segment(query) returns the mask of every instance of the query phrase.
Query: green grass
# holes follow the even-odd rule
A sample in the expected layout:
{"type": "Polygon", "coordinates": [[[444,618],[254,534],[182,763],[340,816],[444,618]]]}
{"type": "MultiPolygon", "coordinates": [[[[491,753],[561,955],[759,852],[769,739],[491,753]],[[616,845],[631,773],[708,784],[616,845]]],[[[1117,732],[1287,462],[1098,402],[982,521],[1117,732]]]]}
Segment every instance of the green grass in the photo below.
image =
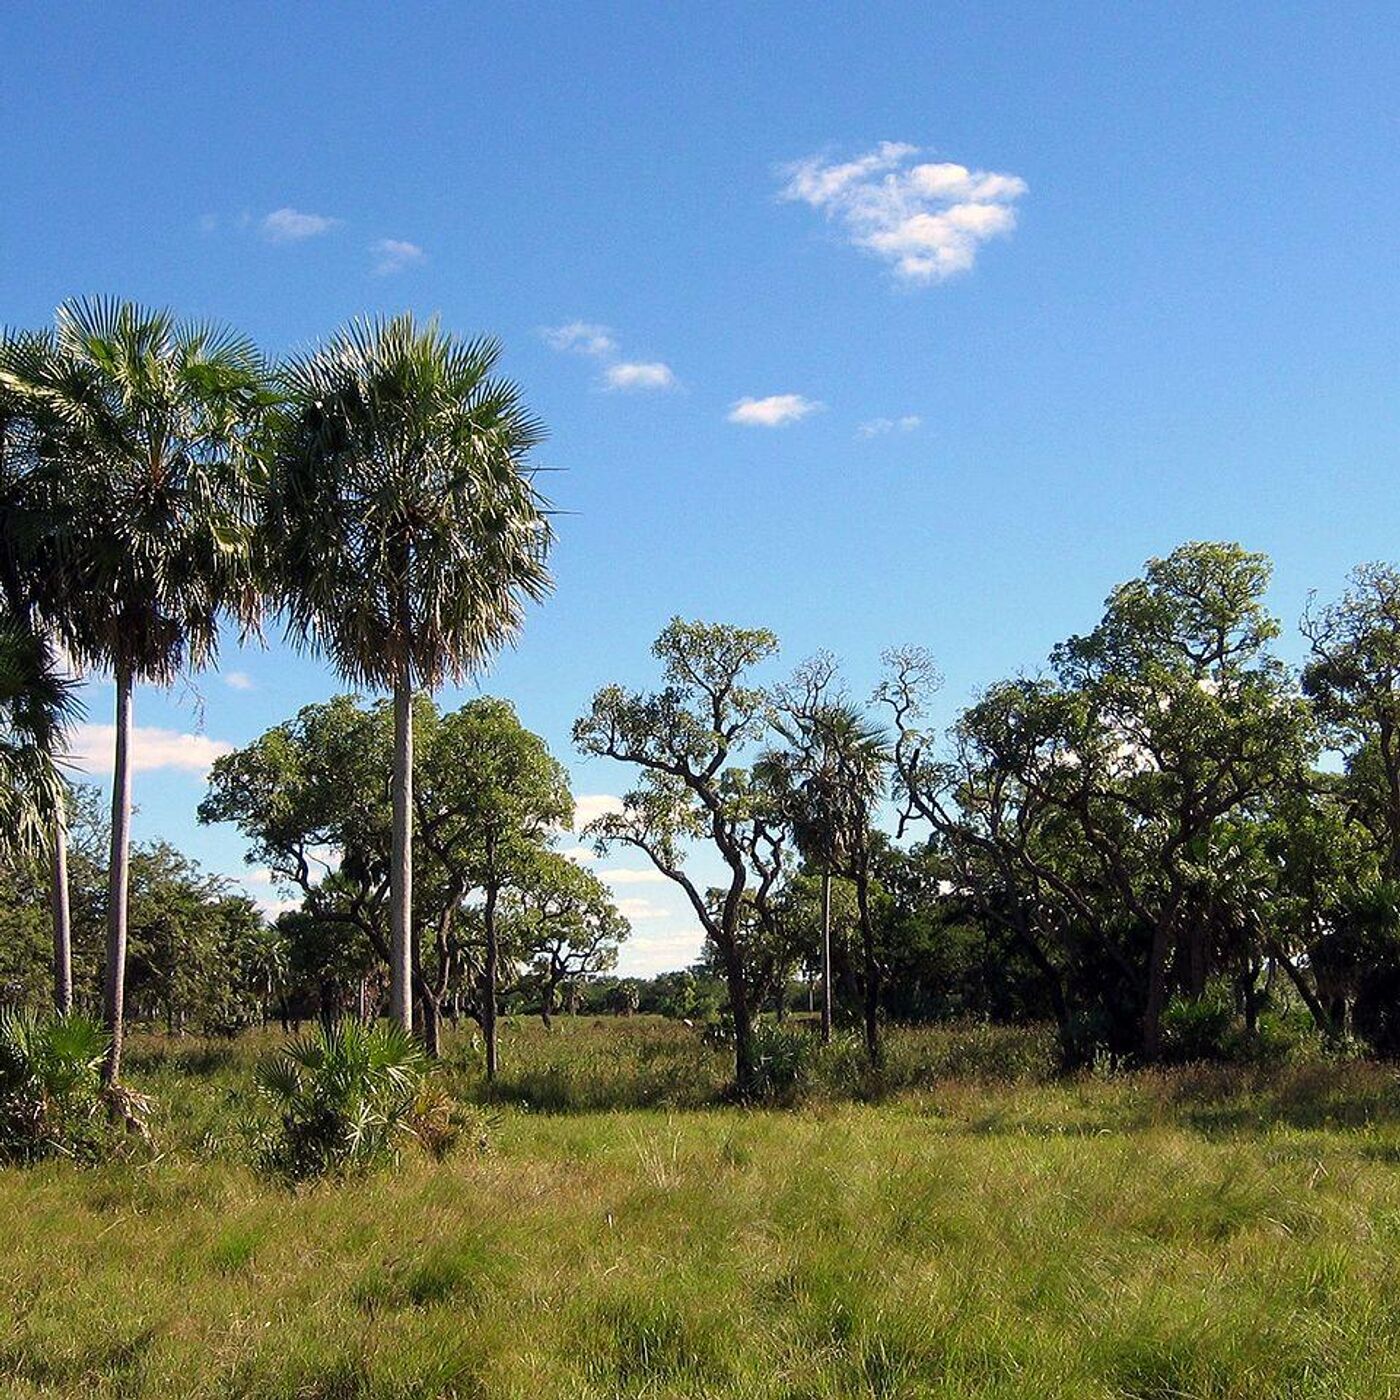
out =
{"type": "MultiPolygon", "coordinates": [[[[229,1123],[247,1102],[251,1064],[270,1036],[227,1047],[137,1040],[130,1055],[134,1084],[159,1098],[157,1160],[84,1170],[61,1162],[0,1172],[0,1394],[7,1396],[412,1397],[900,1397],[1358,1397],[1400,1394],[1400,1088],[1391,1069],[1363,1064],[1197,1070],[1048,1082],[1032,1038],[929,1031],[896,1036],[886,1079],[855,1086],[870,1102],[831,1097],[829,1064],[802,1107],[759,1111],[715,1106],[725,1062],[684,1028],[641,1020],[509,1026],[494,1150],[293,1192],[262,1182],[237,1161],[229,1123]]],[[[485,1098],[466,1036],[450,1049],[457,1090],[485,1098]]]]}

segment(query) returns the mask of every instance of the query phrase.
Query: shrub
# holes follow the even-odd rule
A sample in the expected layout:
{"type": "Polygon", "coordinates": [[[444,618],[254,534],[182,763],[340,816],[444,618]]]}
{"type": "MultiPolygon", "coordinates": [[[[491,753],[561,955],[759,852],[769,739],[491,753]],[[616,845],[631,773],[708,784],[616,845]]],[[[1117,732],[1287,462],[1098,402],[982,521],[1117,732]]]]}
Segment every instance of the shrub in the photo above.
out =
{"type": "Polygon", "coordinates": [[[1174,998],[1163,1011],[1161,1021],[1162,1036],[1165,1058],[1182,1063],[1204,1060],[1218,1060],[1226,1058],[1236,1019],[1235,1010],[1223,989],[1213,985],[1197,1000],[1174,998]]]}
{"type": "Polygon", "coordinates": [[[782,1099],[793,1095],[804,1086],[818,1043],[809,1032],[790,1028],[774,1022],[760,1021],[753,1027],[753,1046],[755,1065],[755,1092],[758,1097],[767,1100],[782,1099]]]}
{"type": "MultiPolygon", "coordinates": [[[[25,1011],[11,1010],[0,1014],[0,1161],[29,1162],[52,1156],[66,1156],[89,1162],[100,1157],[110,1142],[110,1121],[100,1075],[108,1044],[106,1033],[94,1022],[79,1014],[41,1018],[25,1011]]],[[[124,1094],[122,1108],[142,1107],[135,1095],[124,1094]]]]}
{"type": "Polygon", "coordinates": [[[412,1036],[391,1023],[365,1025],[352,1019],[295,1039],[259,1069],[256,1082],[259,1093],[275,1110],[275,1123],[257,1127],[255,1155],[261,1167],[293,1183],[329,1174],[342,1175],[364,1171],[396,1158],[403,1142],[415,1139],[435,1156],[445,1155],[457,1139],[453,1105],[432,1080],[432,1068],[412,1036]]]}

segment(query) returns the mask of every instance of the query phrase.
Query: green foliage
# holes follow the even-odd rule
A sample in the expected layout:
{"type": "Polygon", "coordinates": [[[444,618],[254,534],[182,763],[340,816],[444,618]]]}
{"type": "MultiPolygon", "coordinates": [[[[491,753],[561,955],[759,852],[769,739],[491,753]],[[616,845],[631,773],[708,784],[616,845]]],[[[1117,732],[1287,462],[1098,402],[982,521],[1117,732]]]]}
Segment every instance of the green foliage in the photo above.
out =
{"type": "Polygon", "coordinates": [[[1220,1059],[1226,1055],[1238,1017],[1237,1010],[1225,987],[1215,985],[1197,999],[1175,998],[1163,1012],[1162,1025],[1166,1058],[1180,1062],[1220,1059]]]}
{"type": "Polygon", "coordinates": [[[801,1088],[819,1046],[810,1026],[798,1028],[764,1020],[755,1027],[754,1038],[755,1072],[753,1096],[760,1101],[777,1101],[793,1095],[801,1088]]]}
{"type": "Polygon", "coordinates": [[[31,1162],[50,1156],[64,1156],[87,1162],[99,1159],[110,1145],[110,1125],[101,1085],[101,1070],[109,1039],[98,1025],[82,1015],[38,1017],[23,1010],[0,1011],[0,1161],[31,1162]]]}
{"type": "Polygon", "coordinates": [[[535,488],[527,454],[544,436],[513,383],[494,374],[501,347],[489,337],[466,341],[405,316],[352,322],[313,353],[291,359],[280,369],[281,396],[262,501],[261,540],[273,595],[285,614],[291,637],[325,649],[339,673],[357,683],[392,686],[409,672],[429,689],[480,664],[521,628],[525,602],[542,599],[551,584],[545,561],[551,537],[545,504],[535,488]]]}
{"type": "Polygon", "coordinates": [[[393,1023],[366,1024],[344,1020],[294,1040],[259,1070],[256,1086],[276,1117],[258,1133],[257,1158],[262,1168],[293,1183],[322,1176],[361,1173],[396,1158],[402,1144],[411,1138],[424,1142],[436,1156],[444,1154],[452,1144],[452,1126],[441,1105],[430,1093],[428,1064],[411,1036],[393,1023]]]}

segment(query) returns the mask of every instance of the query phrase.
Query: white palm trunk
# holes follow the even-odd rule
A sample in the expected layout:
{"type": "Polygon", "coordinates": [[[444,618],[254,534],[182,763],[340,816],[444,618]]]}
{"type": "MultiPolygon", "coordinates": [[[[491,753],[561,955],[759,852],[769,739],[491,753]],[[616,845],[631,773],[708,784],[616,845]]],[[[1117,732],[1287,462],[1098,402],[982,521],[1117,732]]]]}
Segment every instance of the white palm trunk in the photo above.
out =
{"type": "Polygon", "coordinates": [[[391,871],[391,918],[390,1017],[410,1031],[413,1020],[411,942],[412,880],[412,805],[413,757],[412,690],[406,663],[394,694],[395,740],[393,787],[393,835],[391,871]]]}

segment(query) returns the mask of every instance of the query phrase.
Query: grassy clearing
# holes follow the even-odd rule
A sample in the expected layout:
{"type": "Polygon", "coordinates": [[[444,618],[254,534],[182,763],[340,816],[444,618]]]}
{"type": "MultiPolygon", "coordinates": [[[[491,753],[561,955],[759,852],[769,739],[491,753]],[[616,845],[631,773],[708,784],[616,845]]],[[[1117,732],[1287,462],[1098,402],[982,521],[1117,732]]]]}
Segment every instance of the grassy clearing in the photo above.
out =
{"type": "MultiPolygon", "coordinates": [[[[640,1021],[510,1028],[495,1150],[290,1194],[228,1159],[227,1123],[245,1104],[257,1041],[228,1047],[145,1043],[132,1052],[133,1078],[162,1101],[159,1161],[89,1170],[58,1164],[0,1172],[0,1393],[8,1396],[609,1397],[1077,1396],[1084,1397],[1384,1396],[1400,1392],[1400,1096],[1392,1071],[1369,1065],[1194,1071],[1046,1083],[1032,1055],[944,1033],[902,1036],[896,1065],[962,1063],[963,1073],[866,1103],[817,1100],[795,1110],[741,1110],[710,1105],[724,1062],[683,1028],[640,1021]]],[[[481,1095],[466,1039],[452,1049],[458,1089],[481,1095]]]]}

